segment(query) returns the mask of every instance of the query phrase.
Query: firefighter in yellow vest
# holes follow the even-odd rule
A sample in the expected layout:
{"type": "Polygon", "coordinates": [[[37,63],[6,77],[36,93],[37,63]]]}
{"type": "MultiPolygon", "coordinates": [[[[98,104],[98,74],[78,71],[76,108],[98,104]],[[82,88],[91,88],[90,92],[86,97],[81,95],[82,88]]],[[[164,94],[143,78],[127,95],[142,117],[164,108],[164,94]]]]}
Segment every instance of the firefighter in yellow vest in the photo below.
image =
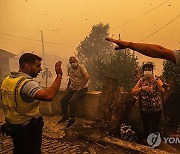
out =
{"type": "Polygon", "coordinates": [[[61,82],[62,77],[61,60],[55,64],[55,69],[57,76],[52,85],[46,90],[40,87],[33,79],[37,77],[38,73],[42,70],[41,65],[42,58],[34,54],[30,53],[25,53],[20,57],[19,62],[19,72],[12,72],[10,76],[6,77],[3,81],[1,85],[1,95],[4,109],[5,113],[5,124],[1,128],[1,132],[11,136],[13,143],[14,147],[13,152],[15,154],[37,154],[41,153],[42,133],[43,123],[44,125],[43,119],[39,111],[39,101],[48,101],[53,100],[59,89],[61,82]]]}

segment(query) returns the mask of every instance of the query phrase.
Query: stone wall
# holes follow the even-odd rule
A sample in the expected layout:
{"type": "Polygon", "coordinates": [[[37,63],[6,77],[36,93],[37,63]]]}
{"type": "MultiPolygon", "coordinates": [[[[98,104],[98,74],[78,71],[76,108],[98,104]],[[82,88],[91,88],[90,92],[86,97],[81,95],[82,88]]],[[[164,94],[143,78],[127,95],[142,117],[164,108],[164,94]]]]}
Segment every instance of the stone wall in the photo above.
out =
{"type": "MultiPolygon", "coordinates": [[[[77,113],[77,117],[83,118],[91,120],[95,120],[97,116],[98,109],[98,105],[99,99],[101,92],[97,91],[89,91],[91,92],[87,92],[85,96],[79,101],[79,104],[77,113]]],[[[65,92],[64,90],[60,90],[54,100],[50,102],[41,102],[40,105],[40,110],[43,115],[50,115],[48,116],[56,115],[60,115],[62,114],[61,109],[60,101],[62,97],[63,97],[65,92]]]]}
{"type": "MultiPolygon", "coordinates": [[[[98,115],[99,97],[100,99],[101,93],[100,91],[90,91],[86,93],[86,94],[79,102],[78,110],[77,113],[77,117],[86,119],[90,120],[94,120],[97,119],[98,115]]],[[[40,105],[40,110],[43,115],[53,116],[56,115],[62,115],[60,101],[62,97],[63,97],[65,92],[64,90],[60,90],[54,100],[50,102],[41,102],[40,105]]],[[[125,116],[126,120],[130,121],[132,120],[136,120],[140,118],[139,112],[139,108],[133,105],[127,105],[127,110],[125,116]]],[[[121,99],[121,101],[125,100],[126,96],[127,95],[122,94],[120,101],[121,99]]]]}

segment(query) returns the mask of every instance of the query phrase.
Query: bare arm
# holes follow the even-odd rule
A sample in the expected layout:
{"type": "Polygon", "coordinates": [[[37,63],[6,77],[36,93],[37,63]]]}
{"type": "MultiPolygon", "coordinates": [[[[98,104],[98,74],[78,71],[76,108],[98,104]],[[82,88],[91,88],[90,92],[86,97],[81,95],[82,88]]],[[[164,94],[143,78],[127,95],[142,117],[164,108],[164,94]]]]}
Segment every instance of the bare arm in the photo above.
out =
{"type": "Polygon", "coordinates": [[[35,94],[34,99],[40,100],[43,101],[49,101],[53,100],[59,90],[59,88],[61,83],[62,75],[61,63],[62,64],[60,61],[56,63],[55,68],[57,76],[53,83],[49,88],[45,90],[45,89],[40,90],[35,94]]]}
{"type": "Polygon", "coordinates": [[[84,80],[83,81],[77,89],[79,91],[80,90],[85,86],[89,79],[90,78],[88,72],[87,72],[85,73],[84,74],[84,80]]]}
{"type": "Polygon", "coordinates": [[[107,37],[106,40],[114,43],[118,45],[119,46],[115,48],[116,50],[121,49],[129,48],[138,52],[144,55],[154,58],[159,58],[168,60],[173,62],[176,63],[175,57],[173,51],[164,47],[163,47],[159,45],[154,44],[138,43],[130,42],[119,40],[117,40],[107,37]]]}
{"type": "Polygon", "coordinates": [[[67,88],[65,89],[68,89],[71,83],[70,78],[68,80],[67,88]]]}
{"type": "Polygon", "coordinates": [[[140,79],[132,90],[132,92],[131,93],[136,96],[139,95],[139,94],[142,90],[140,86],[140,81],[141,83],[140,79]]]}
{"type": "Polygon", "coordinates": [[[139,93],[143,91],[147,91],[147,93],[150,89],[151,91],[151,87],[147,86],[141,86],[141,80],[143,79],[140,79],[132,90],[132,92],[131,93],[136,96],[140,94],[139,93]]]}
{"type": "Polygon", "coordinates": [[[163,87],[163,83],[159,78],[156,83],[159,89],[160,89],[164,94],[165,90],[163,87]]]}

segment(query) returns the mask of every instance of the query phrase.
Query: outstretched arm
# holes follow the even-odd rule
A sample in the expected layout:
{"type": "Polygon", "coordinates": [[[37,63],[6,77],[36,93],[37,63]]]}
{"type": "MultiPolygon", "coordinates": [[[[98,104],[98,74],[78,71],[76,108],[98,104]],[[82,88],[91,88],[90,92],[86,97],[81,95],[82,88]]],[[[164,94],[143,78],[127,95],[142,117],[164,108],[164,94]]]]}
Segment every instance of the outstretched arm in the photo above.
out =
{"type": "Polygon", "coordinates": [[[166,48],[159,45],[154,44],[138,43],[124,41],[120,40],[116,40],[112,38],[107,37],[106,39],[105,37],[106,40],[114,43],[118,45],[119,46],[115,48],[116,50],[121,49],[123,49],[128,48],[136,51],[144,55],[154,58],[159,58],[171,61],[175,63],[176,63],[176,60],[174,54],[172,50],[166,48]]]}

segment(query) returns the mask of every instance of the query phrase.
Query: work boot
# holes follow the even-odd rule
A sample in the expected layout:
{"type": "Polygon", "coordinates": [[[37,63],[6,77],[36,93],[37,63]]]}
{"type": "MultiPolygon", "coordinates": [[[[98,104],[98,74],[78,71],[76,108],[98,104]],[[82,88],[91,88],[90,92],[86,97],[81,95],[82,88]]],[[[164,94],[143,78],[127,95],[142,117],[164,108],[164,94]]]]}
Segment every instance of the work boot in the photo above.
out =
{"type": "Polygon", "coordinates": [[[76,123],[74,118],[70,118],[66,127],[66,129],[68,129],[74,126],[75,122],[76,123]]]}
{"type": "Polygon", "coordinates": [[[68,120],[70,118],[63,116],[61,120],[57,121],[58,124],[59,122],[59,124],[64,122],[68,120]]]}

